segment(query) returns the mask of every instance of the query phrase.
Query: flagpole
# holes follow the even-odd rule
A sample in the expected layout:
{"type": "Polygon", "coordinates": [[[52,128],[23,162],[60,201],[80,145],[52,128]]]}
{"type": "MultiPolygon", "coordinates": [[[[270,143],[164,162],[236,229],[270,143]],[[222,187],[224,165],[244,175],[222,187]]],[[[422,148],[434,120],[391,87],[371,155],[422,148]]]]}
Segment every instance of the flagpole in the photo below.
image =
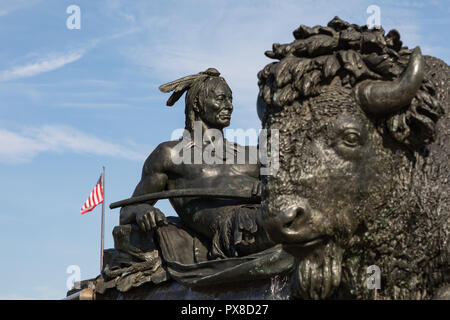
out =
{"type": "Polygon", "coordinates": [[[102,272],[103,266],[103,261],[104,241],[104,230],[105,210],[105,191],[104,187],[105,183],[105,166],[103,166],[102,175],[102,181],[103,197],[102,208],[101,227],[101,240],[100,259],[100,273],[102,272]]]}

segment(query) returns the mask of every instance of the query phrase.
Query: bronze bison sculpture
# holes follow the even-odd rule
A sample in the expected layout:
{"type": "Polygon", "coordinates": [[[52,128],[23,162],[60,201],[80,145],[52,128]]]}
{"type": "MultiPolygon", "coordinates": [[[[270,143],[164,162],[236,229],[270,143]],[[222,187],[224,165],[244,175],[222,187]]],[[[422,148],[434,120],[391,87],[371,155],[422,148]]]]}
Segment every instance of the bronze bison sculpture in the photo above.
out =
{"type": "Polygon", "coordinates": [[[325,26],[300,27],[293,32],[295,40],[287,44],[276,44],[265,55],[278,61],[268,64],[258,75],[259,82],[258,113],[265,129],[279,129],[279,146],[272,146],[272,152],[279,152],[280,170],[263,178],[263,223],[272,240],[292,248],[309,246],[313,252],[299,262],[295,275],[295,296],[302,298],[411,299],[450,298],[449,237],[450,124],[449,119],[449,66],[437,58],[421,55],[420,48],[411,50],[403,46],[398,32],[393,30],[386,34],[383,29],[373,29],[348,23],[336,17],[325,26]],[[379,275],[378,289],[368,286],[372,276],[369,268],[377,268],[379,275]]]}
{"type": "Polygon", "coordinates": [[[347,23],[336,17],[325,26],[307,27],[302,25],[294,31],[295,41],[287,44],[276,44],[265,54],[276,61],[267,65],[258,75],[260,89],[257,102],[258,114],[267,133],[278,132],[279,140],[268,137],[268,153],[278,155],[279,167],[267,168],[271,174],[262,177],[262,199],[258,227],[262,226],[275,244],[273,248],[249,256],[219,260],[207,260],[208,247],[176,218],[169,218],[169,225],[148,233],[136,232],[137,226],[126,225],[114,228],[115,249],[105,250],[105,265],[100,277],[82,282],[81,287],[94,289],[98,299],[430,299],[450,299],[449,194],[450,167],[449,66],[439,59],[421,54],[420,48],[410,49],[403,47],[396,29],[385,34],[382,28],[374,29],[347,23]],[[204,259],[177,264],[171,250],[164,250],[166,241],[178,247],[195,248],[195,257],[204,255],[204,259]],[[190,241],[176,241],[174,235],[190,241]]]}

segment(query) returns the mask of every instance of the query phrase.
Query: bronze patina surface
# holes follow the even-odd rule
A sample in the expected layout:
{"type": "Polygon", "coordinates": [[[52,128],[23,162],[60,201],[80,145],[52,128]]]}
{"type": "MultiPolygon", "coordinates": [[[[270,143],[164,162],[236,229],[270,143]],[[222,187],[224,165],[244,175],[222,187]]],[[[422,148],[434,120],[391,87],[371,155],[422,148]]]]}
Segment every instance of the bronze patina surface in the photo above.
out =
{"type": "MultiPolygon", "coordinates": [[[[193,154],[188,163],[173,163],[173,154],[179,152],[180,140],[163,142],[150,155],[143,166],[142,177],[131,197],[144,203],[121,202],[120,225],[114,229],[115,249],[105,250],[104,272],[95,279],[83,282],[82,287],[94,288],[98,299],[206,299],[415,299],[450,298],[450,189],[450,170],[449,65],[436,58],[422,55],[420,48],[409,49],[403,45],[396,30],[371,29],[346,22],[336,17],[325,26],[306,27],[302,25],[293,32],[294,42],[274,45],[265,55],[275,60],[258,73],[257,111],[264,129],[279,130],[279,170],[268,176],[260,175],[261,163],[206,164],[196,163],[193,154]],[[367,269],[376,265],[381,271],[381,289],[375,290],[367,287],[367,269]],[[161,197],[169,199],[179,217],[167,217],[153,205],[161,197]]],[[[193,135],[197,123],[203,133],[212,128],[221,132],[229,125],[233,109],[231,89],[216,69],[210,68],[205,71],[170,82],[160,87],[163,92],[173,92],[167,103],[170,107],[185,93],[186,130],[188,135],[193,135]]],[[[206,136],[200,144],[188,142],[183,150],[204,151],[212,145],[235,157],[251,148],[206,136]]]]}

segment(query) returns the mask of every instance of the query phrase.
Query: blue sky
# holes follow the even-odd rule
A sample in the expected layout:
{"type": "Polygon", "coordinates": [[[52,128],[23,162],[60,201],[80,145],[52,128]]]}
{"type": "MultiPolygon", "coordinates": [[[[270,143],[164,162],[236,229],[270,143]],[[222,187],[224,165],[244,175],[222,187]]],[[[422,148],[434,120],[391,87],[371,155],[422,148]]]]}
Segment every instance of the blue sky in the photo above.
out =
{"type": "MultiPolygon", "coordinates": [[[[1,231],[0,299],[58,299],[65,296],[68,265],[79,265],[82,280],[98,275],[101,206],[82,217],[79,210],[100,176],[102,164],[106,166],[106,204],[129,197],[140,178],[143,161],[160,142],[170,140],[173,130],[184,127],[184,99],[171,108],[164,106],[169,96],[158,91],[160,84],[213,67],[218,68],[233,90],[234,108],[231,128],[260,128],[255,108],[257,89],[256,73],[271,61],[262,54],[276,42],[292,42],[292,31],[300,25],[324,25],[336,15],[352,23],[365,24],[369,15],[365,12],[369,5],[378,5],[381,11],[381,24],[386,31],[395,28],[400,31],[404,44],[410,47],[420,45],[424,54],[434,55],[449,63],[450,6],[448,1],[309,1],[304,0],[268,1],[264,0],[214,1],[199,0],[181,1],[168,0],[130,1],[0,0],[0,38],[4,46],[0,53],[0,216],[1,231]],[[68,30],[66,8],[73,3],[81,8],[81,30],[68,30]]],[[[106,209],[105,248],[113,248],[112,229],[119,221],[119,211],[106,209]]],[[[170,216],[174,213],[167,201],[156,205],[170,216]]]]}

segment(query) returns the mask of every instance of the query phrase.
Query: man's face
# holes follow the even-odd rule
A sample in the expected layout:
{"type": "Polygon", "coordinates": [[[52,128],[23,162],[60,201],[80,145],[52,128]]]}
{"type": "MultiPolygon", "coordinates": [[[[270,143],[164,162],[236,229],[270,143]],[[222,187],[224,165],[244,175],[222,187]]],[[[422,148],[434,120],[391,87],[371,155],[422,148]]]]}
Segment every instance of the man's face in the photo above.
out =
{"type": "Polygon", "coordinates": [[[230,89],[227,84],[223,80],[216,85],[214,89],[209,90],[208,95],[205,99],[203,105],[203,110],[201,110],[200,115],[201,119],[211,128],[221,129],[230,125],[231,115],[233,110],[232,99],[232,93],[230,89]]]}

